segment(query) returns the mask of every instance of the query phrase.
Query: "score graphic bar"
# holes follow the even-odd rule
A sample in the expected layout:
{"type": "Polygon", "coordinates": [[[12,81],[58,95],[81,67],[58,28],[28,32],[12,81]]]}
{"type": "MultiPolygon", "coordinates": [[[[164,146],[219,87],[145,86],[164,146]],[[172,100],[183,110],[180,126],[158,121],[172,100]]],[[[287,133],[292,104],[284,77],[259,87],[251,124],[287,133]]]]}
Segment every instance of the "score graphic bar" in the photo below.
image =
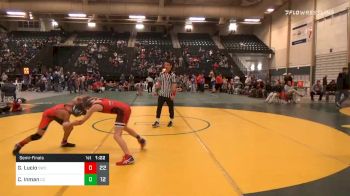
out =
{"type": "Polygon", "coordinates": [[[78,186],[91,185],[109,185],[109,154],[21,154],[16,156],[16,185],[74,185],[78,186]]]}

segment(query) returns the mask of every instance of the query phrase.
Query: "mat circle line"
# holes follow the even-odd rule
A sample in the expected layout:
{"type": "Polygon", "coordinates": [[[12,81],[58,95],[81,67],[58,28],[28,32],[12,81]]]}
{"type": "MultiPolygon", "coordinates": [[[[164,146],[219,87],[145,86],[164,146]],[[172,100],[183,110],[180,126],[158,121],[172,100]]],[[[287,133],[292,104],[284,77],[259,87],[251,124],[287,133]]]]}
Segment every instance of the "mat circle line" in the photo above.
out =
{"type": "MultiPolygon", "coordinates": [[[[182,117],[180,118],[184,118],[198,120],[203,122],[207,125],[205,127],[192,131],[187,132],[173,133],[155,134],[139,134],[142,136],[159,136],[174,135],[178,135],[189,134],[202,131],[209,128],[211,126],[210,122],[207,121],[202,119],[191,117],[180,116],[182,117]]],[[[105,119],[104,119],[97,121],[92,124],[92,128],[96,130],[97,131],[105,133],[113,134],[113,132],[110,132],[102,130],[96,127],[96,123],[97,124],[104,121],[111,120],[115,120],[115,118],[107,118],[105,119]]],[[[154,115],[141,115],[139,116],[134,116],[132,117],[137,117],[150,116],[154,117],[154,115]]],[[[129,135],[127,134],[122,134],[125,135],[129,135]]],[[[176,116],[175,118],[177,118],[176,116]]]]}

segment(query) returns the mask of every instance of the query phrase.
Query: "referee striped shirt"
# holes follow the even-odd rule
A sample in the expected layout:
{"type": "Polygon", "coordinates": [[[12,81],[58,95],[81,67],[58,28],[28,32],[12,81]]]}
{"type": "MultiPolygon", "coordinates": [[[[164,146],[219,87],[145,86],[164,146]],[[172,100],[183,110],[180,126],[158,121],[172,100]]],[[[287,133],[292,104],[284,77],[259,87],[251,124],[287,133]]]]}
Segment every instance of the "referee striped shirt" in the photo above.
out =
{"type": "Polygon", "coordinates": [[[170,98],[172,91],[172,84],[176,84],[176,78],[175,73],[171,72],[172,73],[168,73],[164,72],[165,73],[160,73],[158,80],[159,81],[161,85],[159,93],[159,95],[163,97],[167,97],[170,98]]]}

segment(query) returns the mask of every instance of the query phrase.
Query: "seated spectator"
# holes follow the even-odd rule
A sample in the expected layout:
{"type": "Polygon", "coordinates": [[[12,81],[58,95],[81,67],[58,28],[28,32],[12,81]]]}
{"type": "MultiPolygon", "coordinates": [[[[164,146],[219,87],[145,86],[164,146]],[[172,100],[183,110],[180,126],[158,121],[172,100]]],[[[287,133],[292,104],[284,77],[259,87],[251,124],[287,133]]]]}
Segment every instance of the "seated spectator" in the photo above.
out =
{"type": "Polygon", "coordinates": [[[228,87],[228,79],[224,77],[223,80],[222,88],[222,92],[225,92],[226,94],[228,87]]]}
{"type": "Polygon", "coordinates": [[[94,82],[92,86],[92,90],[96,93],[103,92],[103,83],[100,81],[96,81],[98,82],[94,82]]]}
{"type": "Polygon", "coordinates": [[[123,85],[124,91],[129,91],[129,85],[128,81],[124,81],[123,85]]]}
{"type": "Polygon", "coordinates": [[[260,79],[257,80],[256,89],[256,98],[263,98],[265,93],[265,86],[264,82],[260,79]]]}
{"type": "Polygon", "coordinates": [[[271,91],[267,97],[265,101],[267,103],[271,103],[277,101],[281,94],[283,90],[283,87],[280,81],[278,80],[277,80],[275,85],[273,87],[272,85],[271,91]]]}
{"type": "Polygon", "coordinates": [[[314,95],[319,95],[319,101],[323,100],[322,99],[323,93],[323,87],[320,82],[320,80],[317,80],[315,84],[312,87],[310,95],[311,93],[311,100],[314,101],[314,95]]]}
{"type": "Polygon", "coordinates": [[[116,89],[116,85],[115,81],[109,81],[106,85],[106,90],[115,91],[116,89]]]}
{"type": "Polygon", "coordinates": [[[13,101],[11,112],[18,112],[22,111],[22,107],[21,106],[22,101],[19,97],[19,99],[13,101]]]}
{"type": "Polygon", "coordinates": [[[251,76],[246,76],[245,85],[244,90],[244,94],[247,95],[248,95],[251,88],[252,87],[253,79],[251,76]]]}
{"type": "Polygon", "coordinates": [[[227,93],[229,94],[233,94],[234,92],[234,79],[232,79],[234,78],[230,79],[227,85],[227,93]]]}
{"type": "Polygon", "coordinates": [[[240,81],[240,77],[236,76],[235,75],[233,82],[233,86],[234,92],[232,92],[236,95],[241,94],[242,88],[243,90],[243,83],[240,81]]]}
{"type": "Polygon", "coordinates": [[[326,92],[325,90],[326,98],[327,103],[329,100],[329,95],[335,95],[337,88],[337,86],[335,80],[332,80],[326,87],[326,92]]]}
{"type": "Polygon", "coordinates": [[[143,81],[139,81],[141,82],[135,84],[136,92],[137,90],[136,95],[138,96],[142,96],[143,94],[143,89],[144,89],[143,85],[143,81]]]}
{"type": "Polygon", "coordinates": [[[219,92],[221,92],[222,91],[223,79],[221,74],[219,74],[215,79],[215,89],[219,92]]]}
{"type": "Polygon", "coordinates": [[[296,91],[292,85],[292,83],[289,79],[286,85],[285,83],[284,90],[286,94],[286,98],[288,102],[296,103],[296,97],[297,95],[301,97],[303,97],[303,95],[301,95],[297,90],[296,91]]]}

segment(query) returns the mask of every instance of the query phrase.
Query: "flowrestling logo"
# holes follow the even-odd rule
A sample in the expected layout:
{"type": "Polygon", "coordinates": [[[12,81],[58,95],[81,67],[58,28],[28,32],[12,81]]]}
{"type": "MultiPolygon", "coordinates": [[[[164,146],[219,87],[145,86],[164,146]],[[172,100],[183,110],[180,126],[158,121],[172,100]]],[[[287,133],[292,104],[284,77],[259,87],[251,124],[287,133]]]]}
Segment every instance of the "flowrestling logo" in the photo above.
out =
{"type": "Polygon", "coordinates": [[[285,10],[285,15],[296,15],[300,16],[304,15],[308,16],[319,15],[332,15],[336,12],[335,11],[331,9],[332,10],[325,10],[327,11],[319,10],[285,10]]]}

